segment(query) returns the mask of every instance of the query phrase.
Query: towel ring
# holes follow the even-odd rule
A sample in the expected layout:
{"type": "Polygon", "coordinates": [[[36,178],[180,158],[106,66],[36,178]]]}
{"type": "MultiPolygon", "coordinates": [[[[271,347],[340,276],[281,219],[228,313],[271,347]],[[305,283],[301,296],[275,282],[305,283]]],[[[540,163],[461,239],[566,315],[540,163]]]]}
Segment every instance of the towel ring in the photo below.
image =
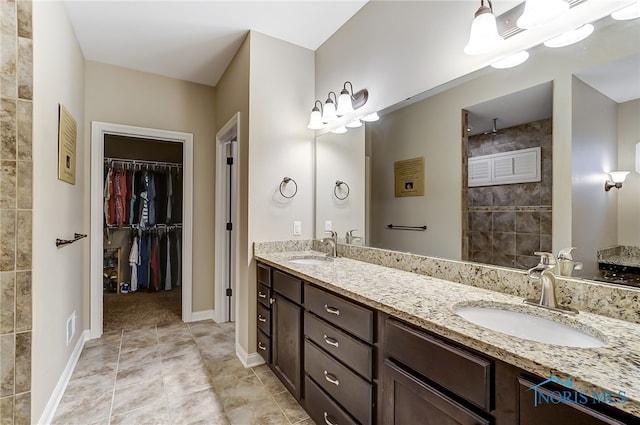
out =
{"type": "Polygon", "coordinates": [[[298,188],[296,181],[292,178],[288,177],[284,177],[281,183],[280,182],[279,190],[282,196],[287,199],[291,199],[292,198],[297,194],[298,188]],[[283,192],[284,187],[289,183],[290,182],[294,183],[295,188],[292,194],[288,196],[283,192]]]}
{"type": "Polygon", "coordinates": [[[345,200],[349,195],[350,191],[349,185],[345,182],[343,181],[337,180],[334,187],[334,195],[337,199],[341,200],[345,200]],[[339,189],[341,185],[347,186],[346,187],[346,194],[342,197],[338,195],[338,189],[339,189]]]}

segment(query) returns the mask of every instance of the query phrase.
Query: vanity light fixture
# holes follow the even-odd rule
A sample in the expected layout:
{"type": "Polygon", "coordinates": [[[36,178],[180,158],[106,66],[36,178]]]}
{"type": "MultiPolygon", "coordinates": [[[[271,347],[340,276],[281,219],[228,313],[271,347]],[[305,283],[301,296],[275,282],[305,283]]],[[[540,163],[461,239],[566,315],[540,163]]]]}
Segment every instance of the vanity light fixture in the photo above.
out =
{"type": "Polygon", "coordinates": [[[337,115],[340,116],[351,114],[357,109],[363,106],[368,100],[368,89],[362,89],[354,93],[352,84],[350,81],[346,81],[341,92],[337,102],[337,115]],[[346,89],[348,84],[351,90],[346,89]]]}
{"type": "Polygon", "coordinates": [[[360,119],[355,119],[355,120],[347,124],[346,125],[347,128],[357,128],[362,126],[362,121],[361,123],[360,119]]]}
{"type": "Polygon", "coordinates": [[[322,122],[327,123],[338,119],[336,112],[336,101],[337,101],[335,92],[331,91],[330,90],[327,100],[325,101],[322,116],[322,122]],[[333,94],[335,101],[331,99],[331,94],[333,94]]]}
{"type": "Polygon", "coordinates": [[[499,35],[497,29],[496,19],[493,13],[491,0],[487,0],[489,7],[485,6],[485,0],[481,0],[481,6],[476,12],[471,27],[469,40],[463,51],[468,55],[480,55],[491,51],[497,48],[504,42],[504,38],[499,35]]]}
{"type": "Polygon", "coordinates": [[[331,133],[338,134],[343,134],[347,132],[348,131],[346,127],[345,126],[341,126],[331,130],[331,133]]]}
{"type": "Polygon", "coordinates": [[[526,0],[524,11],[517,21],[517,27],[524,29],[530,29],[542,26],[559,17],[569,10],[570,6],[568,2],[564,0],[526,0]]]}
{"type": "Polygon", "coordinates": [[[505,69],[514,67],[519,65],[525,62],[529,57],[529,53],[526,51],[521,51],[502,59],[492,63],[491,66],[497,69],[505,69]]]}
{"type": "Polygon", "coordinates": [[[379,120],[379,114],[378,116],[377,112],[373,112],[359,119],[363,120],[361,121],[370,122],[374,122],[379,120]]]}
{"type": "Polygon", "coordinates": [[[558,48],[568,46],[574,44],[587,38],[594,30],[593,25],[589,24],[584,24],[584,25],[559,35],[548,40],[544,42],[544,46],[552,48],[558,48]]]}
{"type": "Polygon", "coordinates": [[[614,171],[608,173],[610,178],[610,179],[606,181],[604,187],[605,191],[610,191],[610,189],[614,187],[620,189],[627,176],[631,172],[625,171],[614,171]]]}
{"type": "Polygon", "coordinates": [[[314,106],[310,115],[309,124],[308,122],[307,128],[314,130],[322,129],[324,126],[322,119],[322,115],[321,111],[322,107],[322,102],[316,99],[314,106]],[[321,106],[318,109],[318,103],[321,106]]]}
{"type": "Polygon", "coordinates": [[[640,17],[640,1],[637,1],[632,4],[625,7],[611,14],[611,17],[616,20],[628,20],[635,19],[640,17]]]}

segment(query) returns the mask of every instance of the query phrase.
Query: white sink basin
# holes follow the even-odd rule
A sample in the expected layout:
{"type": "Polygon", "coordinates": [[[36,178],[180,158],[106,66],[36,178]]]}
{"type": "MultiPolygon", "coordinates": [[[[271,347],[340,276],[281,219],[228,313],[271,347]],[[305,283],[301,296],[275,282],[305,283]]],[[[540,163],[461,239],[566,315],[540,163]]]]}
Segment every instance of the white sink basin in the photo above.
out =
{"type": "Polygon", "coordinates": [[[295,264],[316,265],[324,265],[329,263],[333,261],[333,258],[329,257],[317,256],[308,256],[304,257],[300,257],[289,259],[288,261],[295,264]]]}
{"type": "Polygon", "coordinates": [[[470,307],[460,307],[455,309],[456,314],[468,321],[486,328],[513,336],[545,343],[571,347],[589,348],[605,346],[606,342],[571,326],[541,317],[529,314],[492,307],[482,307],[472,306],[470,307]]]}

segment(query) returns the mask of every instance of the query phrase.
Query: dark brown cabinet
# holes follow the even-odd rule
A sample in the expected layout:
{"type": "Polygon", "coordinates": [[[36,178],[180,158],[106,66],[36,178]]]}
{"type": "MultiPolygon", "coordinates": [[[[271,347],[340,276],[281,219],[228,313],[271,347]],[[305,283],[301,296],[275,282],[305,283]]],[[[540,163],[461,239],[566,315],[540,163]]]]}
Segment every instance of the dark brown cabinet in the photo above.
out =
{"type": "Polygon", "coordinates": [[[266,265],[259,263],[257,265],[257,311],[256,315],[257,335],[257,351],[264,360],[266,364],[270,364],[272,359],[271,352],[271,304],[273,300],[271,296],[271,290],[272,268],[266,265]]]}
{"type": "Polygon", "coordinates": [[[302,394],[302,319],[303,309],[300,305],[302,301],[302,281],[274,269],[273,274],[273,303],[271,307],[272,332],[271,339],[272,360],[271,365],[273,371],[297,400],[301,400],[302,394]]]}

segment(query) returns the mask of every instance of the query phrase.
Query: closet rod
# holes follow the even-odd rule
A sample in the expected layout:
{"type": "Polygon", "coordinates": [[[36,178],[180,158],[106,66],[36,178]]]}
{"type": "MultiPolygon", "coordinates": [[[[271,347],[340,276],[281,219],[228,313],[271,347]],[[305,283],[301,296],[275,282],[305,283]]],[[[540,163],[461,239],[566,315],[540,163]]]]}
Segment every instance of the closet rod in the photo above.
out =
{"type": "Polygon", "coordinates": [[[146,165],[165,166],[172,167],[182,167],[181,163],[158,161],[141,160],[135,159],[117,158],[105,157],[104,160],[105,163],[117,162],[118,163],[128,163],[133,165],[137,164],[146,165]]]}

